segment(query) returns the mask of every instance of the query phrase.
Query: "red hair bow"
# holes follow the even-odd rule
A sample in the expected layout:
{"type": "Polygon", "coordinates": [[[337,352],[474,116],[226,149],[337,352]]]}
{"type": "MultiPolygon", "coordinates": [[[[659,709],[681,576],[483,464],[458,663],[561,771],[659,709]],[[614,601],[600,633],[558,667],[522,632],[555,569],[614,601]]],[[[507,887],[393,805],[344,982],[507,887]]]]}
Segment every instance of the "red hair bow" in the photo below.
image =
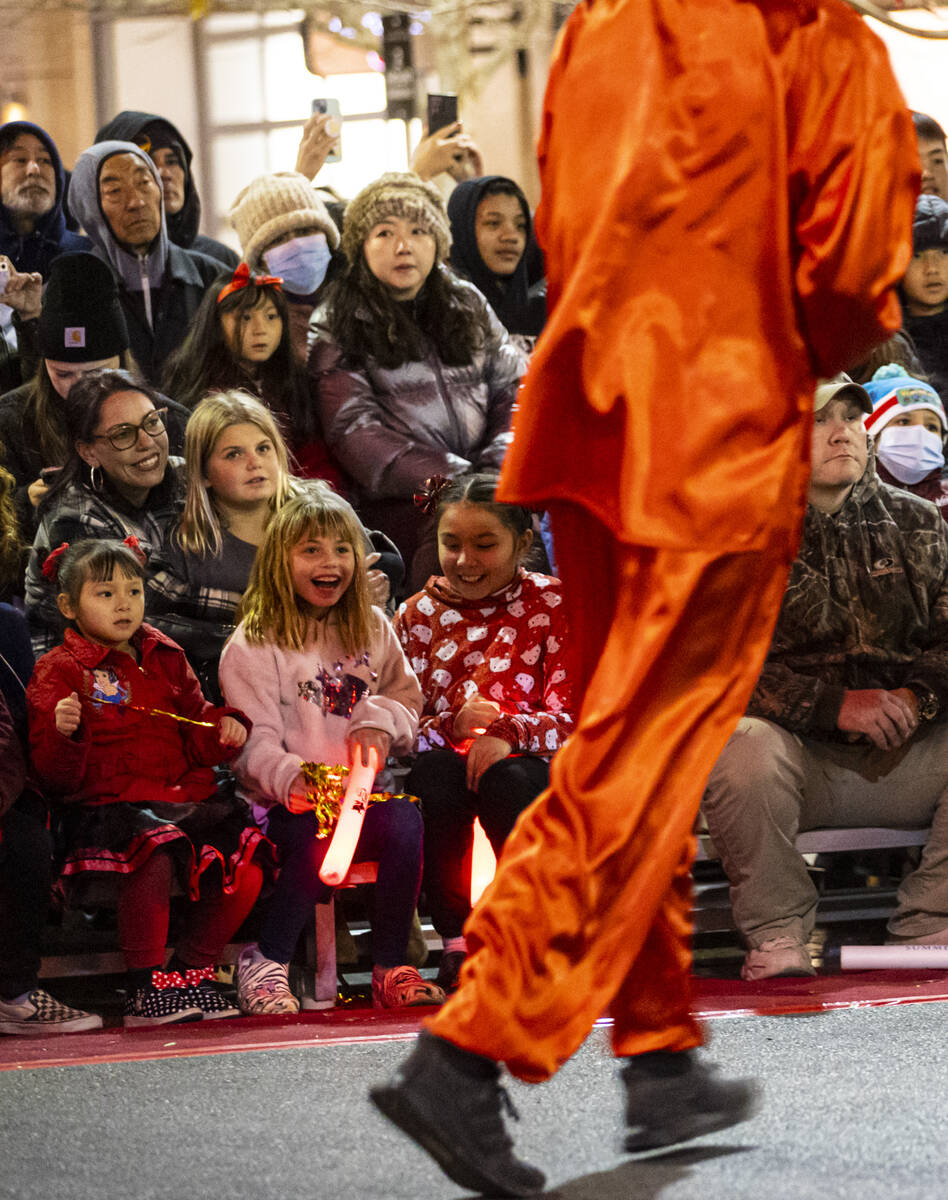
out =
{"type": "Polygon", "coordinates": [[[146,556],[140,545],[139,541],[135,535],[129,535],[123,540],[123,544],[131,550],[142,566],[146,564],[146,556]]]}
{"type": "Polygon", "coordinates": [[[61,558],[65,552],[69,547],[69,543],[63,542],[58,548],[50,552],[44,561],[41,570],[43,577],[50,582],[54,582],[57,580],[61,558]]]}
{"type": "Polygon", "coordinates": [[[217,298],[217,303],[221,302],[229,295],[250,286],[260,287],[271,286],[280,288],[283,282],[282,277],[263,275],[255,275],[251,273],[249,266],[246,262],[241,262],[234,271],[231,281],[224,286],[217,298]]]}
{"type": "Polygon", "coordinates": [[[414,493],[413,498],[414,504],[426,514],[430,514],[436,509],[442,494],[450,482],[448,478],[440,474],[431,476],[425,480],[424,488],[420,491],[414,493]]]}

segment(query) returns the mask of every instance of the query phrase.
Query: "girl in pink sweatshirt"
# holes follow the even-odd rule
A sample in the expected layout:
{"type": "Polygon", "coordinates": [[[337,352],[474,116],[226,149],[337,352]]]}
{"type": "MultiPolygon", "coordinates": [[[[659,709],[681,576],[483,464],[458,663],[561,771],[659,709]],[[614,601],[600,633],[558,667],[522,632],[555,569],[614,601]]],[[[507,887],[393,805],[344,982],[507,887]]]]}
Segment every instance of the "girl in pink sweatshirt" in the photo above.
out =
{"type": "MultiPolygon", "coordinates": [[[[246,948],[238,961],[238,1004],[247,1013],[293,1013],[300,1007],[288,984],[288,964],[314,903],[327,901],[332,893],[317,877],[330,839],[317,837],[317,819],[301,770],[301,761],[349,766],[358,745],[366,762],[372,747],[383,765],[390,752],[406,752],[412,745],[421,706],[421,691],[384,613],[369,603],[363,531],[354,511],[344,499],[324,487],[307,487],[273,516],[258,552],[241,610],[243,618],[220,658],[220,681],[225,696],[242,697],[241,706],[253,722],[253,730],[235,767],[241,789],[280,855],[281,872],[264,918],[258,945],[246,948]]],[[[373,938],[373,1004],[383,1008],[442,1003],[445,994],[406,963],[408,940],[421,879],[422,825],[417,807],[405,796],[369,804],[353,860],[378,862],[373,938]]],[[[383,768],[372,791],[385,790],[389,783],[383,768]]]]}
{"type": "Polygon", "coordinates": [[[471,856],[474,820],[477,816],[498,857],[518,816],[548,784],[550,759],[572,730],[571,697],[563,650],[567,639],[559,580],[523,569],[522,563],[533,541],[530,511],[494,500],[495,476],[477,473],[434,484],[427,496],[427,506],[436,512],[438,553],[444,576],[430,578],[423,591],[408,599],[395,617],[396,631],[423,688],[424,706],[417,737],[418,756],[407,782],[408,790],[422,799],[425,827],[425,892],[433,922],[445,945],[437,981],[445,990],[454,991],[466,950],[462,927],[470,911],[471,856]]]}

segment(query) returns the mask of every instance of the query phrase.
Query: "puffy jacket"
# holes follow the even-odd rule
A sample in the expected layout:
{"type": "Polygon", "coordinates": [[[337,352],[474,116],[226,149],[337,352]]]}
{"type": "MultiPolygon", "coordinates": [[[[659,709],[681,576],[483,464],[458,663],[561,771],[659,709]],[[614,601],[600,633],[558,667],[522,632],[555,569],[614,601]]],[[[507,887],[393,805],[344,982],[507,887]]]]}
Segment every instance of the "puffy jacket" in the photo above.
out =
{"type": "Polygon", "coordinates": [[[484,345],[466,366],[446,366],[432,347],[426,358],[389,369],[370,362],[357,365],[347,363],[328,330],[326,306],[317,307],[311,320],[309,369],[315,379],[323,431],[329,448],[358,484],[366,498],[411,497],[428,476],[438,474],[452,477],[470,469],[499,469],[511,436],[509,430],[514,399],[527,362],[482,298],[491,329],[484,345]]]}
{"type": "Polygon", "coordinates": [[[113,803],[200,802],[215,793],[214,765],[235,759],[240,749],[220,745],[217,725],[223,716],[234,716],[251,729],[251,722],[237,709],[215,707],[206,701],[180,647],[145,623],[132,638],[141,662],[124,653],[87,640],[74,630],[67,630],[64,643],[39,659],[27,691],[30,719],[30,744],[33,767],[46,787],[66,801],[100,805],[113,803]],[[56,730],[54,712],[57,702],[75,691],[83,701],[81,726],[71,738],[56,730]],[[162,712],[210,723],[210,727],[177,721],[162,712]]]}
{"type": "Polygon", "coordinates": [[[832,515],[807,506],[801,547],[792,569],[770,650],[748,708],[748,715],[766,718],[794,732],[836,740],[849,737],[837,730],[836,724],[846,689],[920,687],[936,694],[944,712],[948,710],[948,531],[935,505],[877,479],[871,454],[869,465],[842,508],[832,515]]]}

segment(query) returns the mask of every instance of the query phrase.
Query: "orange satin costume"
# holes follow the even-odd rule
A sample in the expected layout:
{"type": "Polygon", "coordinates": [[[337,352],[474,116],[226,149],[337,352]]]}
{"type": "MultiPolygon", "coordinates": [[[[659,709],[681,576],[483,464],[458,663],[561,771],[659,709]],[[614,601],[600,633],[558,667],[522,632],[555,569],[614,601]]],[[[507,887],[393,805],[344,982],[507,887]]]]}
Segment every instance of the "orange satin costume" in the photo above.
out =
{"type": "Polygon", "coordinates": [[[746,706],[771,638],[805,505],[814,376],[835,374],[901,325],[893,287],[908,263],[919,170],[913,127],[881,43],[841,0],[588,0],[577,8],[561,34],[549,79],[540,148],[543,195],[536,226],[547,257],[551,315],[530,366],[502,479],[503,498],[550,509],[583,698],[576,732],[554,759],[549,789],[522,815],[503,853],[497,876],[465,928],[469,950],[458,992],[428,1024],[434,1034],[498,1061],[527,1082],[546,1079],[575,1051],[604,1010],[612,1011],[616,1054],[688,1049],[703,1040],[690,1011],[692,829],[708,773],[746,706]]]}

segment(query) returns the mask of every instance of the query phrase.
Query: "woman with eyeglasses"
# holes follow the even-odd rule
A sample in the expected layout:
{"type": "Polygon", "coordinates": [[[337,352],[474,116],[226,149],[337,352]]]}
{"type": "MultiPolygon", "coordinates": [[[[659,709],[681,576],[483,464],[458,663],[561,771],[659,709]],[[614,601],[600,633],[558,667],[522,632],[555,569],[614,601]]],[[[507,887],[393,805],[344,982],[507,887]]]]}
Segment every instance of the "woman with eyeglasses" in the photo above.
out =
{"type": "Polygon", "coordinates": [[[26,606],[35,654],[44,653],[61,640],[64,623],[57,606],[55,588],[43,577],[41,567],[51,549],[86,538],[114,538],[137,537],[147,556],[160,547],[177,518],[184,489],[182,459],[169,458],[166,399],[154,389],[122,370],[102,369],[86,373],[72,386],[66,406],[68,448],[66,461],[43,503],[26,574],[26,606]]]}

